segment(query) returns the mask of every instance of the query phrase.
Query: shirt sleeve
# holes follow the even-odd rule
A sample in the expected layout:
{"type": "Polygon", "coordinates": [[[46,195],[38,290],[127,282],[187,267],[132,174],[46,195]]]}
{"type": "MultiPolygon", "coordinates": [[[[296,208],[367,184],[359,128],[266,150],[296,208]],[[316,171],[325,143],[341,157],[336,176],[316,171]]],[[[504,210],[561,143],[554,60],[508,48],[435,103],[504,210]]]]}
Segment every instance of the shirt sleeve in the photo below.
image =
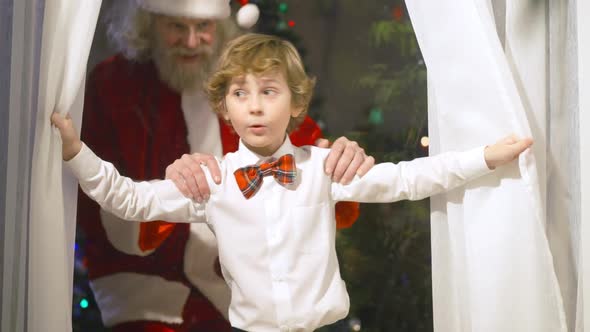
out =
{"type": "Polygon", "coordinates": [[[332,183],[331,192],[334,201],[351,201],[380,203],[397,201],[406,199],[411,200],[418,200],[459,187],[476,178],[491,172],[484,159],[484,146],[463,152],[449,152],[430,157],[418,158],[411,161],[396,164],[390,163],[383,163],[375,165],[370,171],[361,178],[357,176],[348,186],[337,183],[332,183]]]}
{"type": "Polygon", "coordinates": [[[79,180],[81,189],[104,209],[125,220],[144,221],[163,220],[177,222],[206,222],[206,204],[199,204],[184,196],[170,180],[162,180],[147,182],[135,182],[129,178],[120,175],[114,166],[98,157],[84,144],[81,150],[74,158],[65,162],[79,180]]]}

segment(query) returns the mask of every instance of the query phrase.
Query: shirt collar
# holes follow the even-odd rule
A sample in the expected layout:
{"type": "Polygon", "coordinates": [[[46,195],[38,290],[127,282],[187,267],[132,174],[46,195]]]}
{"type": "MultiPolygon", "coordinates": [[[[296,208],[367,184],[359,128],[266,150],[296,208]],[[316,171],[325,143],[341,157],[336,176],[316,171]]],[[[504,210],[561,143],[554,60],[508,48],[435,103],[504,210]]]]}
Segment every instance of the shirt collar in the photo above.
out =
{"type": "Polygon", "coordinates": [[[294,147],[292,144],[288,135],[286,137],[282,145],[273,153],[271,157],[262,156],[252,151],[245,145],[240,138],[238,151],[240,163],[243,165],[249,165],[256,164],[263,161],[273,158],[278,158],[286,154],[294,154],[294,147]]]}

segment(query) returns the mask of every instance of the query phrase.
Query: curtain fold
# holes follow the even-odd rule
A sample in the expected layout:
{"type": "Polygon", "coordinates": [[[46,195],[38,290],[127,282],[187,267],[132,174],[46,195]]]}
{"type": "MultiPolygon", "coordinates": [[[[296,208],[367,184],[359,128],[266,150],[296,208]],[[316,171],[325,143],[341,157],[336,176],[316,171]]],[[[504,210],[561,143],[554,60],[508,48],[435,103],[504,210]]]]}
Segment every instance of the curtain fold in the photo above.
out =
{"type": "Polygon", "coordinates": [[[576,321],[582,317],[577,314],[579,268],[580,238],[580,150],[579,133],[578,74],[575,36],[576,32],[575,6],[571,0],[563,1],[547,1],[547,30],[548,79],[546,84],[548,91],[548,110],[546,118],[546,128],[547,156],[546,160],[547,216],[547,233],[554,259],[556,271],[564,301],[564,307],[570,331],[575,331],[576,321]]]}
{"type": "Polygon", "coordinates": [[[581,193],[580,218],[581,225],[579,262],[580,266],[578,298],[577,332],[590,331],[590,177],[588,171],[590,167],[590,129],[590,95],[590,22],[587,17],[590,12],[590,2],[583,0],[574,0],[572,5],[575,11],[572,15],[576,17],[576,34],[574,43],[576,47],[578,76],[577,99],[579,103],[580,116],[578,125],[580,132],[579,138],[580,158],[579,166],[580,172],[581,193]]]}
{"type": "Polygon", "coordinates": [[[26,276],[30,178],[33,136],[31,120],[36,111],[38,62],[40,51],[39,41],[42,27],[38,13],[42,13],[42,5],[35,1],[6,1],[0,4],[0,35],[5,37],[0,42],[0,103],[5,111],[0,122],[1,131],[0,138],[0,153],[5,163],[0,161],[0,169],[5,169],[5,174],[0,175],[0,191],[4,191],[5,202],[0,203],[0,245],[1,265],[1,298],[0,331],[24,331],[26,326],[25,322],[26,312],[26,276]]]}
{"type": "Polygon", "coordinates": [[[436,331],[552,331],[568,331],[563,301],[546,232],[546,185],[545,181],[546,139],[545,135],[546,93],[546,63],[544,43],[544,8],[532,8],[529,1],[508,1],[506,7],[506,40],[509,51],[506,56],[498,37],[490,2],[485,0],[457,0],[450,2],[436,2],[421,0],[407,0],[407,5],[429,74],[429,134],[432,138],[431,153],[453,150],[462,150],[479,145],[490,144],[512,132],[522,137],[534,135],[536,140],[532,151],[527,151],[515,162],[465,187],[431,199],[434,326],[436,331]],[[515,45],[515,34],[526,28],[528,36],[523,45],[515,45]],[[539,80],[528,84],[531,79],[539,80]]]}
{"type": "Polygon", "coordinates": [[[49,119],[52,112],[57,111],[61,113],[70,112],[76,121],[79,130],[82,110],[83,85],[88,57],[101,3],[101,0],[52,0],[45,3],[41,52],[38,105],[35,133],[31,180],[31,201],[29,239],[28,292],[28,331],[71,331],[72,288],[75,222],[76,182],[68,175],[62,176],[61,142],[58,134],[50,125],[49,119]],[[64,209],[64,203],[67,203],[67,215],[64,209]]]}

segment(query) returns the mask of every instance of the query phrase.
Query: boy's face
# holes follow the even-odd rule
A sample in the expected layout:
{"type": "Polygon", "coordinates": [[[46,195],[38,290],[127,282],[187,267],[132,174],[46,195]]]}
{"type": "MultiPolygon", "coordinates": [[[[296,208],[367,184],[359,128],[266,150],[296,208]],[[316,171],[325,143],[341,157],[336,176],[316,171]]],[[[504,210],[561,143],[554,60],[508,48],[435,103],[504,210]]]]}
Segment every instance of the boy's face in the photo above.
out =
{"type": "Polygon", "coordinates": [[[292,106],[291,93],[283,74],[277,71],[260,75],[248,74],[232,79],[225,97],[225,115],[246,146],[256,153],[265,156],[272,155],[284,142],[287,127],[291,118],[300,114],[303,109],[292,106]]]}

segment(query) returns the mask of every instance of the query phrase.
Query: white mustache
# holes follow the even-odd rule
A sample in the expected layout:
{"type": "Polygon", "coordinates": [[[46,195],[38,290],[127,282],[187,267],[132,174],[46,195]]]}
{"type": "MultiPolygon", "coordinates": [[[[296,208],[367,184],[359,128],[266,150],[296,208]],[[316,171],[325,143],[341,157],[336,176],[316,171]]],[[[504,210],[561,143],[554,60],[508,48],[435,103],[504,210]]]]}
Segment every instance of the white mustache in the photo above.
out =
{"type": "Polygon", "coordinates": [[[177,47],[179,48],[174,48],[170,50],[170,54],[172,55],[179,56],[177,55],[184,56],[188,56],[207,55],[211,55],[213,52],[212,48],[208,47],[202,47],[195,49],[189,49],[182,47],[177,47]]]}

